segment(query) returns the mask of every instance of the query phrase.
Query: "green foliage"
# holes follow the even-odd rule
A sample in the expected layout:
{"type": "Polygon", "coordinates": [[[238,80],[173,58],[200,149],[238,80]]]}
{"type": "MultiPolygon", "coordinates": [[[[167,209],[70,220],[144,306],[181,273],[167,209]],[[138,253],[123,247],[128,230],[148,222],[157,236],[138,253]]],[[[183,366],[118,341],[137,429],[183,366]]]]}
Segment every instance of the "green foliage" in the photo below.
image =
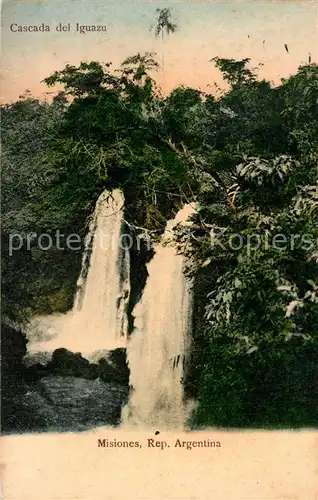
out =
{"type": "Polygon", "coordinates": [[[82,95],[93,94],[98,94],[103,91],[103,86],[108,85],[113,86],[114,84],[118,84],[118,80],[106,70],[110,67],[110,63],[103,64],[93,61],[89,63],[83,62],[77,67],[67,64],[64,70],[55,72],[50,76],[43,80],[49,86],[53,86],[58,83],[62,84],[65,88],[65,92],[78,97],[82,95]]]}
{"type": "Polygon", "coordinates": [[[232,87],[237,86],[255,81],[255,73],[246,67],[250,61],[249,57],[241,60],[228,59],[216,57],[211,59],[215,64],[217,68],[221,71],[224,78],[230,83],[232,87]]]}
{"type": "Polygon", "coordinates": [[[197,295],[207,300],[202,312],[202,305],[197,303],[194,314],[200,326],[194,329],[191,368],[186,381],[189,392],[197,396],[199,404],[192,423],[199,426],[214,425],[224,426],[295,427],[316,425],[315,385],[318,332],[317,259],[317,145],[316,141],[317,65],[300,68],[298,72],[276,89],[241,74],[245,63],[232,66],[232,60],[219,65],[232,85],[231,90],[218,101],[219,109],[226,105],[227,115],[219,132],[215,169],[222,168],[223,149],[232,156],[235,165],[228,163],[230,176],[225,175],[226,162],[220,174],[225,184],[228,198],[222,196],[219,183],[211,183],[199,192],[200,216],[197,221],[201,228],[193,245],[197,295]],[[276,138],[270,131],[271,122],[274,126],[276,138]],[[264,116],[258,121],[259,112],[264,116]]]}
{"type": "Polygon", "coordinates": [[[154,58],[156,54],[147,52],[143,56],[139,53],[133,56],[126,58],[121,65],[126,75],[133,75],[133,80],[138,81],[136,82],[140,82],[144,76],[149,78],[148,73],[149,70],[153,70],[158,68],[158,63],[154,58]]]}
{"type": "MultiPolygon", "coordinates": [[[[246,68],[250,60],[212,59],[229,84],[229,89],[218,98],[181,86],[164,99],[149,75],[158,65],[152,52],[128,57],[118,71],[111,70],[111,65],[94,62],[69,65],[45,79],[49,86],[62,85],[63,89],[50,104],[37,101],[29,96],[3,108],[3,249],[4,315],[8,320],[20,322],[31,314],[67,310],[71,305],[82,252],[60,252],[56,247],[42,253],[34,241],[28,250],[26,236],[29,231],[85,235],[87,220],[101,191],[118,187],[124,191],[126,202],[126,219],[137,232],[146,230],[159,234],[168,219],[186,202],[196,200],[199,207],[192,236],[190,273],[195,279],[192,343],[189,368],[185,381],[186,389],[200,401],[192,425],[257,426],[289,426],[314,425],[314,357],[317,350],[317,187],[318,133],[317,99],[318,95],[318,68],[315,63],[300,67],[297,73],[274,88],[269,82],[257,79],[256,71],[246,68]],[[13,231],[23,235],[23,244],[20,251],[8,257],[8,237],[13,231]]],[[[174,32],[168,8],[158,11],[157,33],[174,32]]]]}
{"type": "MultiPolygon", "coordinates": [[[[58,206],[49,206],[49,212],[44,208],[48,202],[45,194],[52,193],[60,175],[52,162],[53,153],[51,147],[52,138],[64,112],[59,102],[50,105],[26,96],[15,103],[2,107],[2,184],[3,188],[2,205],[2,321],[24,321],[32,309],[50,312],[58,310],[63,311],[70,307],[72,293],[74,289],[74,271],[77,272],[76,259],[66,252],[62,254],[55,249],[48,253],[39,250],[32,237],[28,249],[27,240],[27,233],[40,234],[48,229],[47,219],[54,228],[53,215],[55,215],[55,227],[63,231],[63,220],[65,216],[58,206]],[[10,234],[18,234],[23,240],[22,248],[10,255],[9,248],[10,234]],[[64,269],[69,266],[71,270],[67,275],[64,269]],[[51,274],[53,265],[55,272],[51,274]],[[60,300],[63,293],[64,299],[60,300]]],[[[80,223],[84,224],[85,218],[80,223]]]]}

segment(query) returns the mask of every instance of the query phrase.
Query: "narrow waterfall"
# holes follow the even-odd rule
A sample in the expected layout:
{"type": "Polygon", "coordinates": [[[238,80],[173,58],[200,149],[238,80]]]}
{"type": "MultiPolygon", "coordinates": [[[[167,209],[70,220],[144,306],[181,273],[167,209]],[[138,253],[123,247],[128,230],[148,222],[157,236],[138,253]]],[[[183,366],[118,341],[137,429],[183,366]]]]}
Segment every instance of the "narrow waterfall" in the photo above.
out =
{"type": "Polygon", "coordinates": [[[87,331],[97,344],[106,349],[110,346],[126,339],[127,331],[127,322],[124,305],[127,301],[129,294],[129,249],[125,247],[125,242],[122,237],[124,199],[120,190],[115,190],[111,193],[104,191],[98,199],[92,223],[92,230],[89,231],[87,245],[84,254],[89,252],[90,241],[92,240],[92,248],[87,272],[84,260],[78,284],[78,290],[74,304],[74,322],[82,329],[84,337],[87,331]]]}
{"type": "Polygon", "coordinates": [[[189,283],[184,275],[184,257],[178,253],[173,243],[172,229],[178,224],[186,225],[189,217],[193,212],[193,208],[187,204],[176,216],[173,220],[169,221],[160,243],[155,246],[155,255],[148,265],[148,277],[141,301],[135,307],[133,314],[135,318],[135,329],[131,336],[128,346],[128,362],[130,370],[130,384],[132,389],[128,405],[123,409],[122,418],[122,427],[130,427],[172,429],[183,429],[188,414],[183,401],[183,392],[181,383],[184,359],[187,350],[188,334],[190,322],[191,298],[189,283]]]}
{"type": "Polygon", "coordinates": [[[50,340],[29,344],[29,351],[52,351],[57,348],[63,347],[74,352],[80,352],[89,359],[93,353],[126,345],[128,325],[126,310],[130,292],[129,267],[130,267],[129,250],[125,241],[123,227],[124,197],[120,190],[115,190],[111,192],[104,191],[98,199],[85,243],[81,272],[77,284],[78,288],[74,302],[73,310],[67,314],[35,319],[33,326],[47,332],[50,325],[52,333],[50,340]]]}

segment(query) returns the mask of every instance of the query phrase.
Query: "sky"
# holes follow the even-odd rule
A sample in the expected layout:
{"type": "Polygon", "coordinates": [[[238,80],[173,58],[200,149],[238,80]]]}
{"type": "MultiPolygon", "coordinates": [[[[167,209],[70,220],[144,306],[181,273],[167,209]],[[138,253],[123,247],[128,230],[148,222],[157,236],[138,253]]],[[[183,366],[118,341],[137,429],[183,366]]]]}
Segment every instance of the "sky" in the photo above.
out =
{"type": "Polygon", "coordinates": [[[259,74],[275,83],[295,72],[300,64],[307,62],[310,53],[312,61],[318,61],[317,3],[311,0],[249,1],[207,1],[203,2],[181,1],[152,1],[64,0],[20,1],[4,0],[2,7],[2,56],[1,101],[8,102],[17,99],[26,89],[30,89],[33,95],[44,98],[49,90],[41,81],[55,70],[63,69],[66,63],[76,65],[83,61],[113,62],[113,67],[118,67],[125,58],[136,53],[156,52],[160,63],[164,53],[164,71],[160,70],[155,77],[166,93],[178,85],[188,85],[206,91],[213,91],[214,82],[221,83],[221,76],[210,60],[215,56],[239,59],[249,57],[253,68],[262,62],[259,74]],[[156,39],[149,27],[155,23],[156,8],[169,7],[179,29],[162,43],[161,39],[156,39]],[[20,25],[39,25],[43,23],[50,26],[51,32],[26,33],[12,32],[9,26],[14,23],[20,25]],[[83,25],[101,24],[107,26],[107,32],[102,32],[79,34],[76,30],[76,23],[83,25]],[[71,25],[71,32],[56,32],[56,26],[60,23],[71,25]],[[284,49],[287,43],[289,53],[284,49]]]}

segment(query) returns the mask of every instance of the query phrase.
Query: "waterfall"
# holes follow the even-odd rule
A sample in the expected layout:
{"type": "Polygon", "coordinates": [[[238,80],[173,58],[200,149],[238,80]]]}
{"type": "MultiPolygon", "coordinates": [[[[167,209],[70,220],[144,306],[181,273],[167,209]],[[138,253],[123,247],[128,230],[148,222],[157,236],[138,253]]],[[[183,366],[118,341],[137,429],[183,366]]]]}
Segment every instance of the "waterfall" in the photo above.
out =
{"type": "Polygon", "coordinates": [[[124,248],[122,235],[124,200],[121,190],[116,190],[111,193],[104,191],[99,198],[96,205],[92,227],[88,234],[88,246],[92,238],[92,247],[88,271],[87,273],[84,261],[78,283],[79,287],[74,304],[74,319],[76,324],[93,338],[95,342],[106,349],[110,346],[126,339],[127,327],[125,308],[129,294],[129,248],[124,248]],[[93,231],[93,238],[90,237],[93,231]]]}
{"type": "Polygon", "coordinates": [[[65,315],[56,315],[44,318],[36,318],[33,325],[37,323],[37,328],[41,331],[41,324],[47,332],[49,323],[54,333],[50,339],[42,342],[29,345],[29,351],[37,352],[45,350],[52,351],[57,348],[63,347],[74,352],[80,352],[88,359],[92,358],[92,354],[100,351],[113,349],[117,347],[125,346],[127,338],[128,322],[126,311],[130,292],[129,267],[130,269],[129,249],[124,239],[124,223],[123,219],[124,205],[124,198],[120,190],[115,190],[111,192],[104,191],[98,199],[85,242],[85,247],[82,260],[82,268],[77,284],[77,290],[72,311],[65,315]]]}
{"type": "Polygon", "coordinates": [[[183,429],[187,421],[188,413],[183,396],[182,380],[185,358],[188,347],[188,336],[191,318],[191,300],[190,283],[184,274],[185,259],[182,253],[177,250],[175,240],[176,226],[192,224],[187,221],[194,210],[189,204],[178,212],[175,218],[167,223],[164,234],[154,248],[154,256],[147,266],[148,276],[141,300],[133,309],[134,329],[129,339],[127,338],[128,326],[127,310],[130,294],[130,256],[124,229],[125,223],[123,218],[124,198],[119,190],[103,192],[97,202],[85,242],[81,271],[77,284],[77,291],[72,312],[38,319],[45,335],[34,343],[30,341],[28,347],[29,353],[50,352],[62,347],[74,352],[81,352],[83,356],[92,361],[96,361],[106,351],[119,347],[127,347],[127,358],[130,371],[130,395],[128,403],[122,412],[122,427],[135,428],[183,429]]]}
{"type": "Polygon", "coordinates": [[[190,285],[184,274],[184,257],[178,253],[173,242],[172,230],[178,224],[186,225],[189,217],[193,212],[193,208],[187,204],[176,216],[173,220],[169,221],[160,243],[155,246],[155,255],[148,265],[148,278],[141,300],[135,307],[133,313],[135,320],[135,329],[131,336],[128,346],[128,362],[130,370],[130,384],[132,389],[128,405],[123,409],[122,420],[123,427],[182,429],[185,424],[187,413],[183,400],[182,380],[184,359],[187,349],[191,304],[190,285]]]}

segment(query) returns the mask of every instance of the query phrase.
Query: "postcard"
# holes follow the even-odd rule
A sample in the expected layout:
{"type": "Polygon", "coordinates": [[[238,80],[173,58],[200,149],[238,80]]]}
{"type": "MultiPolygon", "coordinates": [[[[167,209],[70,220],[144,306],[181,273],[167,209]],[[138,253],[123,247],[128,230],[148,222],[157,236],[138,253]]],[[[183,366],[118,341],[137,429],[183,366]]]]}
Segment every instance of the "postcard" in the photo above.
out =
{"type": "Polygon", "coordinates": [[[2,213],[1,484],[3,500],[317,500],[318,263],[317,232],[318,97],[317,4],[311,1],[194,1],[8,0],[2,3],[2,213]]]}

